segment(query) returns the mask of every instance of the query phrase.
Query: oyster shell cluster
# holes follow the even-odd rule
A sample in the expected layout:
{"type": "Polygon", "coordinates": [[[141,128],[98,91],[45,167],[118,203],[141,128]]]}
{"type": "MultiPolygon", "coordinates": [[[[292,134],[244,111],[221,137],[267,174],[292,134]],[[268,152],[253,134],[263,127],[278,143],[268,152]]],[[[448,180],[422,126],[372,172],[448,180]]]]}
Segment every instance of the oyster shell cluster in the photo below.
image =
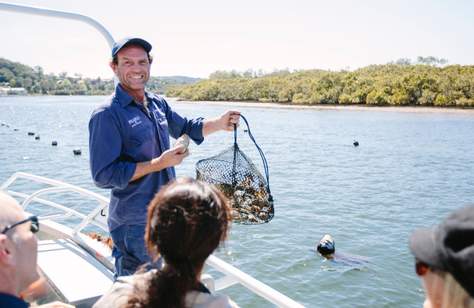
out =
{"type": "Polygon", "coordinates": [[[247,175],[244,180],[234,185],[225,183],[215,184],[215,185],[230,201],[233,211],[232,210],[233,220],[236,222],[244,224],[258,224],[268,222],[273,217],[273,209],[272,204],[269,200],[269,195],[263,183],[260,181],[254,182],[252,175],[247,175]]]}

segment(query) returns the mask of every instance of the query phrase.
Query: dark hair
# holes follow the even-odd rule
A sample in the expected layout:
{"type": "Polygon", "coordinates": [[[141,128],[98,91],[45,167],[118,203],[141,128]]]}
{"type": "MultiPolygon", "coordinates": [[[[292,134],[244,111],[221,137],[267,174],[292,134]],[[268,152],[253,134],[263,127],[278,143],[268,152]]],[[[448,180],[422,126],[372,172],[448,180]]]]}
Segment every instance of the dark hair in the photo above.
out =
{"type": "Polygon", "coordinates": [[[188,292],[197,288],[201,271],[207,258],[226,238],[231,219],[231,211],[227,199],[215,188],[208,184],[188,178],[177,180],[162,188],[149,205],[145,238],[146,246],[152,258],[156,261],[161,254],[165,262],[164,268],[154,274],[147,287],[140,290],[136,288],[128,303],[128,307],[185,307],[185,297],[188,292]]]}

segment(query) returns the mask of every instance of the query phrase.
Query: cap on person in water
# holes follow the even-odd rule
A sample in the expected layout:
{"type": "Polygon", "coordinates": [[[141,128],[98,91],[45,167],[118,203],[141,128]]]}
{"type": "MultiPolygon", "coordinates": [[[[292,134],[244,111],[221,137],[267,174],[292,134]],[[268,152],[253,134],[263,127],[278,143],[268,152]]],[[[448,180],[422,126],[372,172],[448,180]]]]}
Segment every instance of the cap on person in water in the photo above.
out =
{"type": "Polygon", "coordinates": [[[119,41],[115,42],[112,48],[112,57],[115,57],[118,52],[123,48],[127,46],[133,45],[137,45],[140,46],[148,53],[152,50],[152,45],[145,40],[140,38],[132,37],[127,37],[119,41]]]}
{"type": "Polygon", "coordinates": [[[420,229],[415,231],[410,238],[410,248],[414,256],[419,260],[425,263],[430,267],[446,272],[449,272],[462,287],[474,298],[474,205],[457,210],[448,216],[438,227],[429,229],[420,229]]]}
{"type": "Polygon", "coordinates": [[[317,250],[322,256],[333,254],[335,251],[335,244],[334,240],[331,235],[327,234],[325,235],[324,235],[317,246],[317,250]]]}

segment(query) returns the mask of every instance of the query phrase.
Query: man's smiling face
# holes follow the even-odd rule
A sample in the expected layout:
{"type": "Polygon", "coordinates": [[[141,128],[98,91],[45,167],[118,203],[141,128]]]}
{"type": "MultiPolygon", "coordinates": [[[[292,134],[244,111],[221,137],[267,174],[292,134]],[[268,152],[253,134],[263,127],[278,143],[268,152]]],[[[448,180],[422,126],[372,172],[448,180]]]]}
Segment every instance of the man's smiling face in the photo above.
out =
{"type": "Polygon", "coordinates": [[[144,89],[147,82],[149,80],[151,63],[150,63],[147,52],[140,46],[131,45],[123,48],[117,53],[117,63],[111,63],[111,67],[118,78],[123,88],[133,97],[142,97],[144,94],[144,89]]]}

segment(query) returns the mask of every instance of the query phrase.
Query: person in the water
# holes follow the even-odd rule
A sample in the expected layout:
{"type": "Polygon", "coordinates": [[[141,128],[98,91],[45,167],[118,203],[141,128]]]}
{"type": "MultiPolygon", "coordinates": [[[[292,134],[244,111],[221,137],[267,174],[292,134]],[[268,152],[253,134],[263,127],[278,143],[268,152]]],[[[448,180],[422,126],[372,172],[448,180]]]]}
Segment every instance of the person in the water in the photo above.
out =
{"type": "Polygon", "coordinates": [[[345,265],[354,266],[358,267],[364,265],[369,261],[367,257],[352,255],[336,253],[335,246],[335,242],[332,236],[327,234],[322,237],[317,246],[316,249],[319,254],[326,259],[345,265]]]}
{"type": "Polygon", "coordinates": [[[334,240],[331,235],[327,234],[323,236],[323,237],[320,241],[317,246],[317,250],[320,254],[322,256],[326,258],[327,259],[332,259],[334,258],[335,250],[335,244],[334,240]]]}

